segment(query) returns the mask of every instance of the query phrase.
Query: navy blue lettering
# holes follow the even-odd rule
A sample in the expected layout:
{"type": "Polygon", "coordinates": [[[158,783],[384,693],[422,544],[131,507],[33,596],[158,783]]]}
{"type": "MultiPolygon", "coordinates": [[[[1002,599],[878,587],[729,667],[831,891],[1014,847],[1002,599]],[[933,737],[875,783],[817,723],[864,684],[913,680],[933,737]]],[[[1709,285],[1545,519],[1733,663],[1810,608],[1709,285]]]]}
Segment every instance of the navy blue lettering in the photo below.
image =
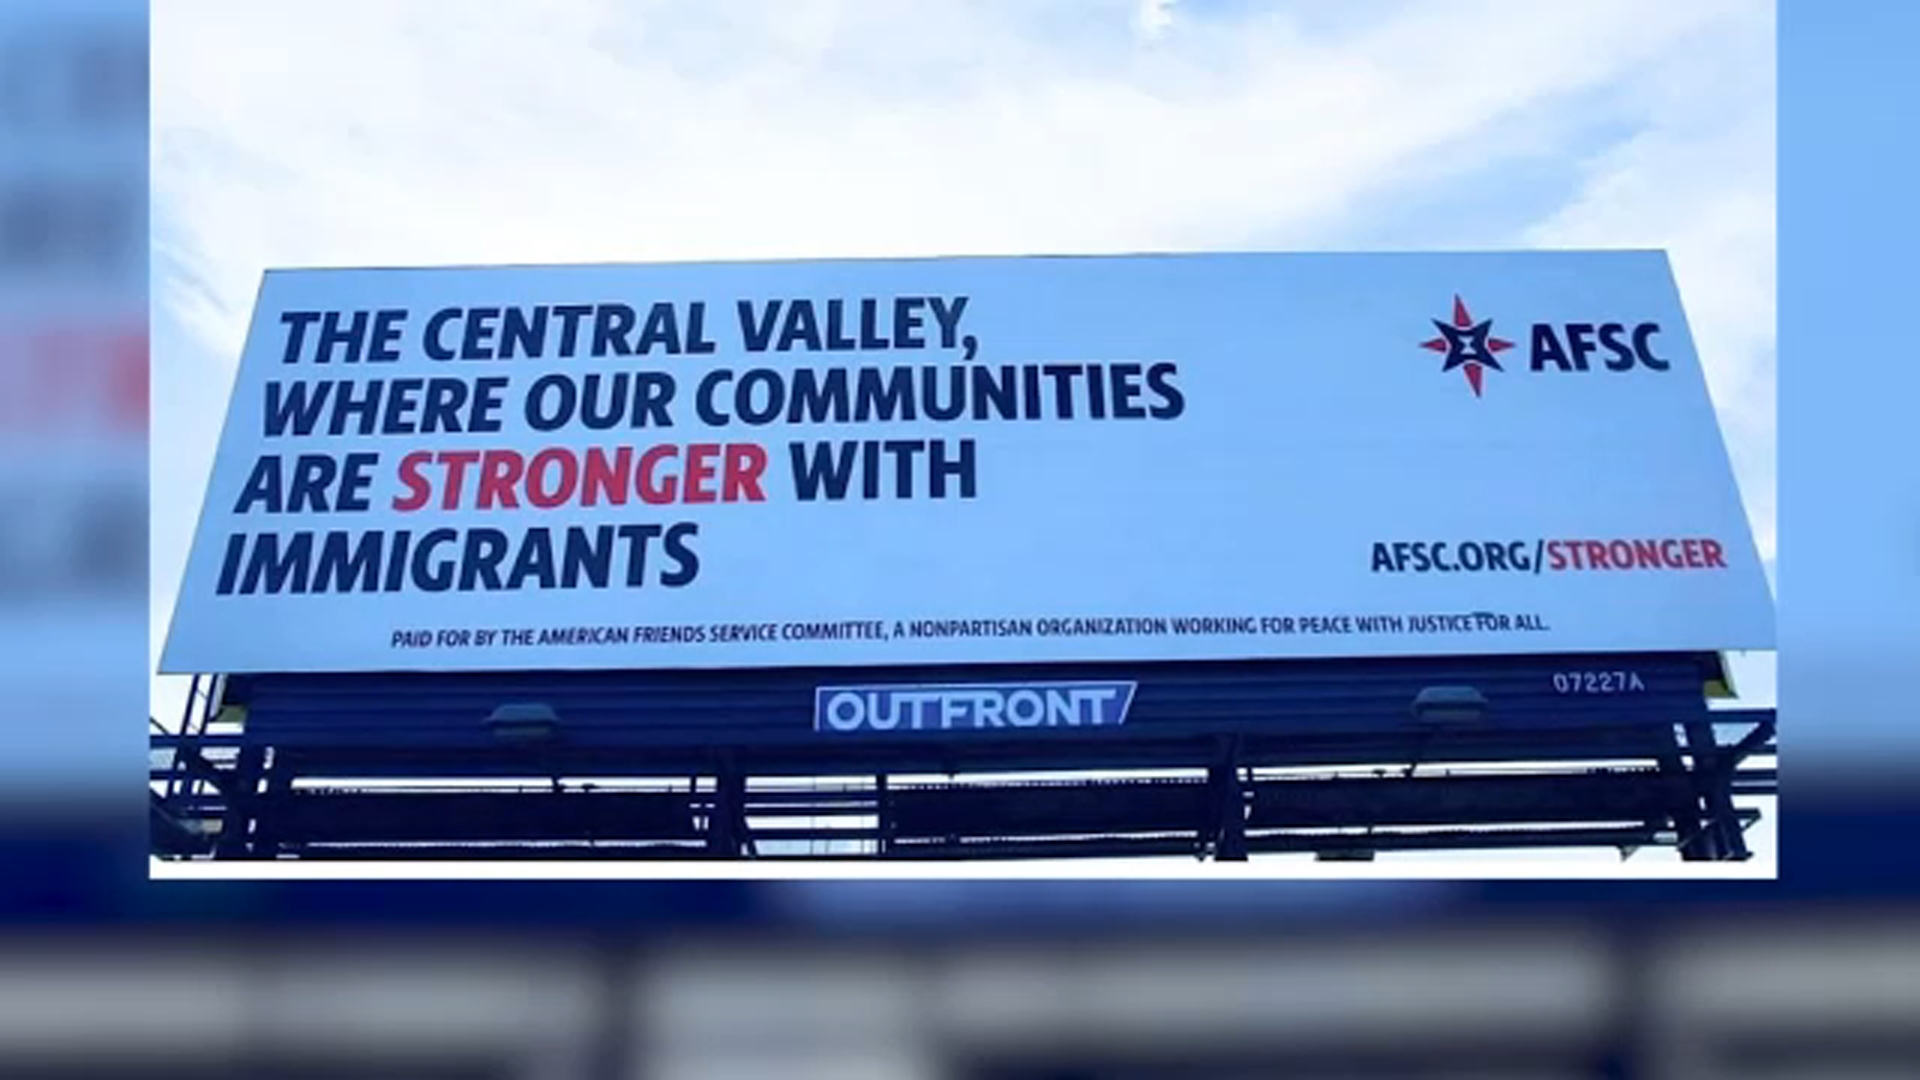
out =
{"type": "Polygon", "coordinates": [[[1054,389],[1057,408],[1057,416],[1062,419],[1073,419],[1075,415],[1073,388],[1073,377],[1082,371],[1080,364],[1049,364],[1042,366],[1042,372],[1054,380],[1054,389]]]}
{"type": "MultiPolygon", "coordinates": [[[[364,407],[379,410],[382,434],[412,434],[415,428],[412,412],[420,410],[419,433],[499,432],[509,376],[489,376],[476,379],[431,378],[424,381],[425,402],[417,401],[423,380],[403,379],[369,384],[366,403],[347,398],[346,383],[334,390],[334,434],[340,433],[349,415],[364,407]],[[380,410],[382,388],[386,390],[385,408],[380,410]]],[[[572,375],[552,371],[532,381],[524,397],[524,414],[534,431],[553,431],[581,419],[585,426],[598,430],[613,427],[630,417],[632,426],[672,426],[667,409],[675,394],[674,378],[663,372],[593,372],[582,377],[586,397],[572,375]]],[[[298,434],[308,434],[325,402],[329,384],[323,383],[311,394],[297,384],[282,402],[279,390],[270,388],[268,428],[271,435],[291,426],[298,434]]],[[[361,434],[371,434],[373,427],[362,415],[361,434]]]]}
{"type": "Polygon", "coordinates": [[[674,560],[677,566],[676,570],[662,573],[660,581],[664,586],[678,588],[690,583],[697,577],[700,566],[698,556],[688,544],[686,539],[698,535],[698,525],[690,522],[680,522],[666,529],[664,540],[664,548],[668,557],[674,560]]]}
{"type": "Polygon", "coordinates": [[[1584,372],[1590,370],[1588,358],[1595,350],[1594,334],[1596,329],[1592,324],[1572,323],[1565,327],[1568,343],[1577,369],[1584,372]]]}
{"type": "Polygon", "coordinates": [[[350,533],[335,530],[325,537],[314,573],[312,588],[315,593],[363,591],[370,592],[377,588],[384,534],[378,531],[363,532],[356,544],[349,548],[350,533]]]}
{"type": "Polygon", "coordinates": [[[501,530],[490,528],[473,528],[467,533],[460,569],[458,591],[472,591],[477,583],[483,582],[488,590],[498,590],[501,586],[499,566],[506,556],[509,546],[508,538],[501,530]]]}
{"type": "Polygon", "coordinates": [[[635,374],[635,388],[633,412],[633,425],[637,427],[672,427],[672,421],[667,409],[675,393],[676,385],[672,376],[664,372],[640,372],[635,374]]]}
{"type": "Polygon", "coordinates": [[[860,369],[856,386],[854,420],[859,424],[875,419],[890,421],[897,418],[908,421],[915,419],[912,371],[911,367],[899,366],[887,370],[883,379],[882,368],[865,367],[860,369]]]}
{"type": "Polygon", "coordinates": [[[543,356],[548,314],[547,307],[538,306],[528,309],[515,306],[505,309],[498,353],[500,358],[511,359],[520,356],[539,359],[543,356]]]}
{"type": "Polygon", "coordinates": [[[323,315],[314,358],[315,363],[330,363],[336,349],[344,349],[344,363],[357,363],[361,358],[368,322],[367,313],[363,311],[354,312],[344,329],[340,323],[341,312],[329,311],[323,315]]]}
{"type": "Polygon", "coordinates": [[[1106,390],[1105,376],[1102,365],[1096,363],[1087,365],[1088,409],[1090,418],[1097,420],[1105,419],[1107,415],[1106,390]]]}
{"type": "Polygon", "coordinates": [[[1120,363],[1109,365],[1108,371],[1111,387],[1113,416],[1117,419],[1142,419],[1147,417],[1148,410],[1136,403],[1142,392],[1140,382],[1143,370],[1141,365],[1133,363],[1120,363]]]}
{"type": "Polygon", "coordinates": [[[827,311],[825,341],[826,349],[834,351],[849,351],[856,348],[857,342],[847,333],[843,324],[845,310],[844,301],[836,299],[827,301],[827,311]]]}
{"type": "Polygon", "coordinates": [[[287,540],[283,553],[279,534],[273,533],[254,534],[251,554],[239,585],[239,592],[244,595],[263,590],[270,594],[288,592],[298,594],[306,592],[312,558],[312,534],[304,531],[295,533],[287,540]]]}
{"type": "Polygon", "coordinates": [[[958,328],[960,320],[967,306],[969,297],[963,296],[953,298],[951,302],[941,297],[928,298],[932,313],[940,331],[942,348],[950,349],[956,347],[958,340],[958,328]]]}
{"type": "Polygon", "coordinates": [[[404,585],[412,536],[410,530],[397,530],[391,534],[392,540],[387,553],[387,571],[381,586],[382,592],[399,592],[404,585]]]}
{"type": "Polygon", "coordinates": [[[229,536],[224,553],[220,572],[216,585],[216,595],[224,596],[232,594],[242,561],[247,549],[248,534],[244,533],[236,533],[229,536]]]}
{"type": "Polygon", "coordinates": [[[660,538],[673,567],[658,573],[660,582],[672,588],[688,584],[696,578],[700,561],[689,540],[698,535],[698,525],[684,521],[666,528],[652,523],[568,528],[563,551],[548,527],[531,527],[518,539],[497,528],[433,529],[413,544],[411,532],[331,530],[317,537],[314,532],[235,534],[228,538],[215,588],[218,594],[396,592],[409,585],[426,592],[574,588],[583,583],[602,589],[612,581],[616,544],[624,543],[627,560],[626,585],[639,588],[646,583],[648,544],[660,538]]]}
{"type": "Polygon", "coordinates": [[[1148,387],[1161,397],[1161,403],[1150,408],[1152,416],[1156,419],[1171,420],[1184,414],[1184,395],[1172,381],[1178,366],[1168,361],[1151,365],[1147,373],[1148,387]]]}
{"type": "Polygon", "coordinates": [[[803,421],[844,423],[848,418],[850,402],[847,373],[844,368],[832,368],[821,374],[810,368],[799,368],[792,372],[787,422],[794,425],[803,421]]]}
{"type": "Polygon", "coordinates": [[[438,378],[429,380],[426,387],[427,398],[423,407],[420,428],[421,433],[492,433],[501,430],[500,412],[504,405],[504,393],[509,380],[506,376],[487,376],[468,382],[460,379],[438,378]],[[460,411],[464,408],[467,412],[463,423],[460,411]]]}
{"type": "Polygon", "coordinates": [[[550,530],[544,527],[530,527],[525,532],[518,553],[506,579],[506,589],[521,589],[529,579],[535,580],[541,588],[552,588],[556,578],[550,530]]]}
{"type": "Polygon", "coordinates": [[[479,360],[490,359],[494,356],[493,338],[498,329],[496,322],[500,317],[501,309],[494,307],[471,308],[467,311],[460,355],[461,360],[479,360]]]}
{"type": "Polygon", "coordinates": [[[266,387],[265,433],[267,437],[279,437],[286,433],[290,426],[294,435],[304,437],[310,435],[325,407],[332,386],[332,382],[283,384],[277,381],[268,383],[266,387]]]}
{"type": "Polygon", "coordinates": [[[769,347],[783,302],[778,300],[770,301],[762,314],[756,318],[752,301],[742,300],[736,306],[744,345],[748,352],[763,352],[769,347]]]}
{"type": "Polygon", "coordinates": [[[627,356],[632,355],[632,349],[627,339],[634,327],[637,317],[632,308],[624,304],[606,304],[599,307],[595,312],[593,344],[590,355],[601,358],[608,355],[627,356]]]}
{"type": "Polygon", "coordinates": [[[400,378],[387,382],[385,405],[381,418],[380,429],[383,434],[409,434],[414,432],[415,422],[411,414],[420,406],[417,396],[423,387],[423,380],[416,378],[400,378]]]}
{"type": "Polygon", "coordinates": [[[345,433],[349,418],[357,418],[360,435],[371,435],[377,430],[383,386],[379,380],[373,380],[364,386],[359,397],[355,397],[355,384],[344,380],[335,385],[329,434],[337,436],[345,433]]]}
{"type": "Polygon", "coordinates": [[[971,499],[976,497],[975,443],[973,439],[959,439],[957,456],[949,458],[946,439],[931,440],[929,449],[930,497],[937,499],[946,497],[949,477],[958,477],[961,499],[971,499]]]}
{"type": "Polygon", "coordinates": [[[951,421],[962,415],[966,409],[967,367],[952,366],[945,369],[948,375],[948,401],[943,405],[939,400],[939,387],[941,368],[929,366],[922,369],[922,404],[923,414],[927,419],[937,421],[951,421]]]}
{"type": "Polygon", "coordinates": [[[636,352],[640,355],[647,355],[657,346],[663,347],[665,352],[672,355],[679,355],[682,350],[675,305],[668,302],[660,302],[652,305],[641,333],[636,352]]]}
{"type": "Polygon", "coordinates": [[[705,336],[704,327],[705,304],[702,300],[689,303],[688,316],[688,324],[685,343],[685,352],[692,355],[713,354],[716,350],[716,344],[705,336]]]}
{"type": "Polygon", "coordinates": [[[1625,330],[1620,323],[1606,323],[1599,327],[1598,334],[1600,345],[1610,354],[1604,362],[1606,368],[1611,371],[1628,371],[1634,366],[1635,358],[1630,345],[1620,339],[1625,330]]]}
{"type": "Polygon", "coordinates": [[[602,396],[600,389],[603,383],[601,374],[597,372],[586,375],[582,381],[582,390],[579,396],[579,414],[583,426],[591,430],[607,430],[621,423],[628,399],[629,372],[615,372],[608,383],[609,393],[602,396]]]}
{"type": "Polygon", "coordinates": [[[925,338],[919,333],[925,322],[919,309],[925,307],[926,299],[918,297],[897,297],[894,302],[894,316],[893,337],[894,347],[900,349],[917,349],[925,347],[925,338]]]}
{"type": "Polygon", "coordinates": [[[1531,361],[1531,371],[1541,371],[1547,363],[1552,363],[1561,371],[1574,370],[1574,366],[1561,344],[1552,324],[1538,323],[1532,326],[1531,361]]]}
{"type": "Polygon", "coordinates": [[[585,529],[569,529],[560,576],[564,588],[575,588],[583,575],[594,587],[606,588],[610,580],[614,535],[613,526],[601,525],[594,530],[591,543],[585,529]]]}
{"type": "Polygon", "coordinates": [[[447,323],[459,318],[463,310],[454,306],[436,312],[430,317],[424,329],[422,340],[423,351],[430,359],[438,361],[450,361],[456,356],[453,350],[441,341],[441,334],[447,323]]]}
{"type": "Polygon", "coordinates": [[[871,440],[859,443],[862,460],[862,489],[864,497],[870,500],[878,498],[880,493],[879,471],[880,467],[880,442],[871,440]]]}
{"type": "Polygon", "coordinates": [[[660,526],[651,524],[640,525],[624,524],[616,527],[616,534],[628,544],[629,558],[626,584],[630,587],[642,587],[645,583],[644,573],[648,541],[660,537],[662,530],[660,526]]]}
{"type": "Polygon", "coordinates": [[[1651,337],[1661,331],[1658,323],[1648,322],[1636,327],[1632,336],[1634,352],[1641,363],[1652,370],[1665,371],[1670,369],[1670,362],[1653,353],[1651,345],[1651,337]]]}
{"type": "Polygon", "coordinates": [[[1388,555],[1387,545],[1382,542],[1375,542],[1372,547],[1371,568],[1373,572],[1391,571],[1396,569],[1388,555]]]}
{"type": "MultiPolygon", "coordinates": [[[[504,407],[506,389],[510,380],[505,376],[488,376],[474,380],[471,407],[468,414],[465,430],[474,433],[495,433],[501,431],[500,413],[504,407]]],[[[449,425],[445,430],[458,431],[459,427],[449,425]]]]}
{"type": "Polygon", "coordinates": [[[282,459],[277,455],[265,455],[257,459],[234,508],[236,514],[252,512],[259,503],[268,514],[311,512],[360,512],[369,508],[364,492],[372,481],[370,470],[378,460],[377,453],[362,452],[345,455],[345,466],[328,454],[302,454],[295,459],[291,481],[285,479],[282,459]],[[330,507],[329,491],[337,485],[338,497],[330,507]]]}
{"type": "Polygon", "coordinates": [[[670,427],[672,422],[665,409],[673,396],[675,385],[671,376],[663,372],[622,372],[607,375],[597,372],[586,374],[577,393],[571,380],[555,373],[536,381],[528,400],[529,422],[544,431],[566,426],[572,420],[577,402],[579,419],[585,428],[604,431],[625,423],[633,427],[670,427]],[[544,408],[551,384],[563,388],[551,408],[544,408]],[[535,394],[543,400],[535,402],[535,394]]]}
{"type": "Polygon", "coordinates": [[[338,465],[331,456],[323,454],[301,454],[296,459],[293,477],[288,494],[287,509],[295,513],[306,511],[328,512],[327,488],[335,481],[338,465]]]}
{"type": "Polygon", "coordinates": [[[1011,420],[1016,418],[1019,398],[1016,380],[1018,369],[1011,365],[1001,365],[997,370],[983,365],[969,368],[972,374],[972,418],[976,420],[988,420],[990,407],[1000,419],[1011,420]]]}
{"type": "Polygon", "coordinates": [[[696,413],[704,424],[716,427],[725,426],[730,423],[730,419],[716,408],[713,402],[714,393],[722,385],[731,381],[734,373],[727,369],[714,369],[704,376],[696,389],[695,404],[696,413]]]}
{"type": "Polygon", "coordinates": [[[400,353],[396,347],[402,335],[403,329],[402,324],[409,313],[404,309],[384,309],[375,314],[367,359],[371,362],[394,362],[400,360],[400,353]]]}
{"type": "Polygon", "coordinates": [[[371,452],[353,452],[345,455],[341,469],[338,490],[334,505],[334,512],[345,513],[365,512],[371,507],[367,492],[373,481],[372,469],[379,462],[379,454],[371,452]]]}
{"type": "Polygon", "coordinates": [[[263,503],[265,512],[271,514],[282,513],[284,503],[281,487],[281,458],[277,455],[263,455],[257,459],[233,508],[233,514],[243,514],[252,512],[256,504],[263,503]]]}
{"type": "Polygon", "coordinates": [[[299,360],[307,328],[320,319],[320,311],[289,311],[281,313],[280,320],[289,330],[282,363],[294,363],[299,360]]]}
{"type": "Polygon", "coordinates": [[[880,334],[878,327],[879,303],[873,299],[863,299],[861,305],[860,348],[866,350],[884,350],[890,347],[889,339],[880,334]]]}
{"type": "Polygon", "coordinates": [[[821,347],[820,336],[811,300],[797,300],[788,305],[787,314],[777,346],[778,351],[789,351],[797,344],[803,344],[809,351],[819,351],[821,347]]]}
{"type": "Polygon", "coordinates": [[[847,495],[858,445],[852,442],[806,444],[796,442],[789,444],[794,476],[796,497],[804,503],[819,499],[824,488],[824,498],[834,501],[843,500],[847,495]]]}
{"type": "Polygon", "coordinates": [[[424,534],[412,552],[411,565],[411,578],[416,587],[426,592],[444,592],[452,587],[456,568],[452,557],[443,558],[437,563],[432,562],[435,549],[459,539],[458,531],[451,528],[436,528],[424,534]]]}
{"type": "Polygon", "coordinates": [[[533,382],[525,397],[525,418],[529,427],[536,431],[547,432],[566,426],[574,416],[577,404],[577,390],[572,380],[564,374],[552,373],[540,377],[533,382]]]}
{"type": "Polygon", "coordinates": [[[583,320],[595,310],[591,305],[556,305],[552,310],[554,315],[560,318],[562,331],[561,343],[558,355],[562,357],[569,357],[575,355],[580,327],[583,320]]]}
{"type": "Polygon", "coordinates": [[[888,440],[883,444],[883,449],[894,456],[896,476],[896,494],[902,498],[911,498],[913,493],[914,457],[926,449],[926,443],[922,440],[888,440]]]}
{"type": "Polygon", "coordinates": [[[760,425],[772,422],[779,417],[784,408],[785,385],[778,372],[768,369],[751,369],[741,376],[735,390],[735,414],[747,424],[760,425]],[[764,402],[755,402],[756,390],[764,386],[764,402]]]}

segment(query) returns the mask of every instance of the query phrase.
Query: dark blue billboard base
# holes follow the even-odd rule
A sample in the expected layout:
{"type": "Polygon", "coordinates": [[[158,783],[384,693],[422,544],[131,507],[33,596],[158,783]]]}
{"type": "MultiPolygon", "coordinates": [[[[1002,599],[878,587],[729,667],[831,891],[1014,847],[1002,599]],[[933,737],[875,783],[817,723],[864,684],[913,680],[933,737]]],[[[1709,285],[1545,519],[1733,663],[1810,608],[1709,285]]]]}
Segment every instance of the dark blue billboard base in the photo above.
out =
{"type": "Polygon", "coordinates": [[[1735,798],[1774,793],[1774,770],[1744,764],[1772,751],[1772,712],[1708,712],[1703,688],[1719,671],[1708,656],[1621,656],[740,671],[247,676],[211,683],[178,733],[155,734],[153,850],[170,857],[349,859],[998,859],[1175,855],[1232,860],[1276,852],[1363,859],[1386,851],[1670,846],[1695,859],[1745,859],[1744,829],[1758,817],[1735,798]]]}

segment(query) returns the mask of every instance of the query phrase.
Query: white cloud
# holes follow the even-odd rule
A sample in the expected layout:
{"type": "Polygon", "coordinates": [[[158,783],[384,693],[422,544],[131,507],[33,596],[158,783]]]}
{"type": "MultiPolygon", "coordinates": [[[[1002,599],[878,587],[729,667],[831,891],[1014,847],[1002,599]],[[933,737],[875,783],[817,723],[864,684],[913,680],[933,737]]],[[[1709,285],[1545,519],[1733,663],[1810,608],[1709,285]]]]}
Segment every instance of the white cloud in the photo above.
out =
{"type": "Polygon", "coordinates": [[[199,0],[156,11],[153,55],[157,304],[192,337],[192,348],[156,354],[156,392],[173,406],[155,419],[157,609],[168,609],[233,366],[260,271],[271,266],[1122,250],[1341,244],[1341,227],[1448,183],[1501,184],[1503,158],[1578,154],[1585,165],[1549,211],[1491,224],[1484,243],[1669,247],[1765,554],[1773,554],[1773,7],[1764,0],[1439,0],[1343,10],[1338,26],[1309,24],[1287,7],[1119,0],[965,2],[513,0],[461,5],[404,0],[199,0]]]}
{"type": "Polygon", "coordinates": [[[1144,38],[1149,40],[1160,37],[1173,25],[1178,0],[1140,0],[1135,17],[1136,31],[1144,38]]]}
{"type": "Polygon", "coordinates": [[[1329,41],[1304,37],[1278,17],[1189,18],[1178,39],[1147,50],[1037,33],[1027,7],[934,2],[905,5],[721,3],[700,8],[496,3],[452,26],[429,20],[446,5],[200,3],[174,11],[156,26],[156,183],[159,202],[213,293],[188,315],[230,356],[258,269],[271,263],[556,260],[1193,247],[1295,228],[1383,186],[1400,186],[1426,155],[1489,130],[1515,109],[1616,80],[1743,5],[1652,1],[1576,4],[1452,0],[1404,9],[1390,22],[1329,41]]]}
{"type": "Polygon", "coordinates": [[[1591,154],[1579,189],[1561,211],[1527,231],[1527,242],[1543,246],[1667,247],[1764,559],[1777,552],[1775,486],[1775,221],[1776,95],[1772,55],[1774,24],[1769,10],[1759,17],[1717,28],[1634,84],[1633,93],[1642,101],[1647,123],[1628,137],[1591,154]]]}

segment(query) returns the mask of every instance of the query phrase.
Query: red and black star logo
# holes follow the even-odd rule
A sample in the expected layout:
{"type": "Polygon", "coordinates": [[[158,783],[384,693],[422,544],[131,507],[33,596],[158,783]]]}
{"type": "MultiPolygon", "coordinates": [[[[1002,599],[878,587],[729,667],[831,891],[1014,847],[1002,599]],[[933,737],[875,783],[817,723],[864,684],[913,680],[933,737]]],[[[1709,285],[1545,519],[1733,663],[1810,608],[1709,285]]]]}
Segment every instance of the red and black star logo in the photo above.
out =
{"type": "Polygon", "coordinates": [[[1461,298],[1457,294],[1454,300],[1452,324],[1432,320],[1442,336],[1421,343],[1422,347],[1445,354],[1444,371],[1462,367],[1475,397],[1481,396],[1485,368],[1503,370],[1494,355],[1513,347],[1512,342],[1490,336],[1492,319],[1474,322],[1461,298]]]}

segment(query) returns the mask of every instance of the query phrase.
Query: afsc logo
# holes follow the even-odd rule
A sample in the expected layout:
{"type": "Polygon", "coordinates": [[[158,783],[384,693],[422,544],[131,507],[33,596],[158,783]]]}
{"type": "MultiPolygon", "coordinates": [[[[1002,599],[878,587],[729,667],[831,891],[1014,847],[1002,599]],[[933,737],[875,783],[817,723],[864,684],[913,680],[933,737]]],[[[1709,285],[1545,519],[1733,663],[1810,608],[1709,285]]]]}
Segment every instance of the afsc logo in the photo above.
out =
{"type": "MultiPolygon", "coordinates": [[[[1654,340],[1661,331],[1660,323],[1649,321],[1632,324],[1614,322],[1592,323],[1534,323],[1529,334],[1527,373],[1577,373],[1601,372],[1622,374],[1644,369],[1655,372],[1670,371],[1670,362],[1658,354],[1654,340]]],[[[1516,348],[1516,343],[1493,334],[1493,319],[1474,319],[1463,299],[1455,295],[1451,321],[1432,320],[1440,335],[1420,343],[1421,347],[1445,355],[1441,371],[1461,370],[1476,398],[1482,396],[1487,371],[1506,371],[1500,355],[1516,348]]]]}

